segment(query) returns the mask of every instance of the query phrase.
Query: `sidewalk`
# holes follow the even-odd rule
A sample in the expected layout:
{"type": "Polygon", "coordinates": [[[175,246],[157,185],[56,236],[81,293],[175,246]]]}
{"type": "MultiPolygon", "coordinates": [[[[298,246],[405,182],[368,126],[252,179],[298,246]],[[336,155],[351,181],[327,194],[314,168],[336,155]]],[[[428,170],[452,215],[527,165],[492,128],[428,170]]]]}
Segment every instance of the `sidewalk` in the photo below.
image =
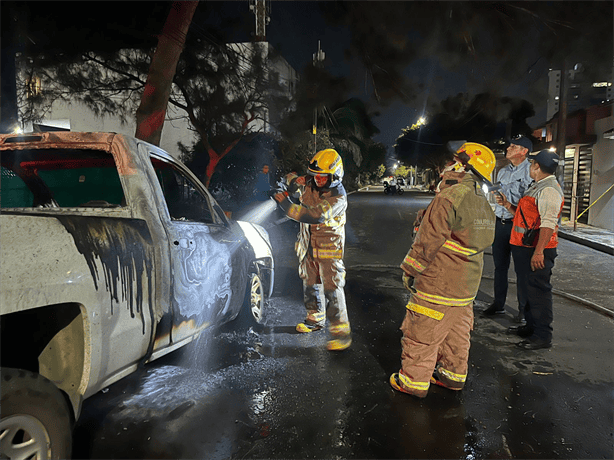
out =
{"type": "Polygon", "coordinates": [[[562,223],[559,229],[559,237],[584,245],[611,255],[614,255],[614,232],[604,229],[580,223],[576,223],[576,231],[572,222],[567,221],[562,223]]]}
{"type": "MultiPolygon", "coordinates": [[[[553,294],[583,305],[610,318],[614,318],[614,275],[611,269],[614,262],[614,232],[583,224],[577,224],[574,232],[573,223],[563,222],[559,230],[559,241],[558,254],[552,276],[553,294]]],[[[512,262],[510,269],[510,291],[508,295],[507,304],[512,306],[515,302],[515,276],[512,262]]],[[[494,265],[491,257],[486,257],[483,278],[490,281],[494,279],[494,265]]],[[[485,284],[491,288],[486,290],[490,295],[492,290],[491,282],[485,284]]],[[[491,249],[484,253],[492,256],[491,249]]]]}

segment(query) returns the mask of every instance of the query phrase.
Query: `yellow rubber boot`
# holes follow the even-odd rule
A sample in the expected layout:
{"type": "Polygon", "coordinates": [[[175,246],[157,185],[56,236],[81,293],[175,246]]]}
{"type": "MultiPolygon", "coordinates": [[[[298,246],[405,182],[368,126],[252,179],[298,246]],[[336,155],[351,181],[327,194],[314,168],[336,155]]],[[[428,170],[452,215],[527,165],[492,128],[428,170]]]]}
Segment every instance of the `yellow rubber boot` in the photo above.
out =
{"type": "Polygon", "coordinates": [[[341,351],[349,348],[352,342],[350,328],[349,323],[341,323],[336,325],[330,326],[329,330],[331,338],[327,343],[327,349],[330,351],[341,351]]]}
{"type": "Polygon", "coordinates": [[[316,325],[312,325],[304,323],[298,323],[296,327],[296,331],[300,333],[308,333],[316,331],[322,329],[322,326],[316,325]]]}

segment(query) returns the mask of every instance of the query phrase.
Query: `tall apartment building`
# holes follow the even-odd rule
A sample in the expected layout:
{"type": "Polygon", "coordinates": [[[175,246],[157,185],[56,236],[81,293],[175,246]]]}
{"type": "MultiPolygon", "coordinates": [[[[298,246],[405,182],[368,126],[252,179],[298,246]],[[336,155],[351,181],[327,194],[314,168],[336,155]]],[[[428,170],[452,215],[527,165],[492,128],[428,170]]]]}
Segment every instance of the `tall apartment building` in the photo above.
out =
{"type": "MultiPolygon", "coordinates": [[[[602,104],[606,102],[614,100],[614,68],[609,80],[595,82],[588,80],[582,70],[574,68],[568,71],[568,79],[567,112],[571,113],[579,109],[602,104]]],[[[560,110],[560,93],[562,81],[562,72],[559,70],[549,70],[548,99],[546,121],[549,121],[560,110]]]]}

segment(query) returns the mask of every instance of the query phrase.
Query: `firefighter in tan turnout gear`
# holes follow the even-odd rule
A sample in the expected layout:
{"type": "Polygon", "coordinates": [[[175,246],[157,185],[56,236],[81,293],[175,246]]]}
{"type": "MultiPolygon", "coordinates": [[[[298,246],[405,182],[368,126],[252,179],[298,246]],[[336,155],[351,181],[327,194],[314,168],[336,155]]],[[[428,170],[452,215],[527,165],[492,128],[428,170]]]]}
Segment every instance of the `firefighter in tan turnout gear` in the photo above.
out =
{"type": "Polygon", "coordinates": [[[299,176],[293,174],[286,176],[289,191],[278,193],[273,197],[289,218],[301,223],[296,248],[299,260],[299,275],[303,282],[304,301],[307,312],[305,320],[296,326],[298,332],[309,333],[323,328],[328,318],[329,338],[327,346],[328,350],[344,350],[351,345],[351,334],[344,292],[345,279],[344,254],[347,195],[342,183],[343,173],[342,159],[334,149],[327,149],[317,152],[308,167],[308,176],[299,176]],[[287,198],[289,194],[298,195],[300,204],[295,204],[287,198]],[[324,300],[321,296],[320,288],[323,288],[324,300]]]}
{"type": "Polygon", "coordinates": [[[426,396],[431,383],[453,390],[461,390],[466,382],[471,331],[473,327],[473,302],[477,294],[483,270],[483,252],[494,241],[495,215],[482,189],[483,184],[489,185],[495,165],[494,153],[485,146],[474,143],[464,143],[454,156],[454,163],[447,168],[443,175],[445,183],[426,210],[413,243],[401,265],[404,285],[411,293],[405,317],[400,329],[403,333],[400,372],[390,375],[390,384],[396,390],[422,398],[426,396]]]}

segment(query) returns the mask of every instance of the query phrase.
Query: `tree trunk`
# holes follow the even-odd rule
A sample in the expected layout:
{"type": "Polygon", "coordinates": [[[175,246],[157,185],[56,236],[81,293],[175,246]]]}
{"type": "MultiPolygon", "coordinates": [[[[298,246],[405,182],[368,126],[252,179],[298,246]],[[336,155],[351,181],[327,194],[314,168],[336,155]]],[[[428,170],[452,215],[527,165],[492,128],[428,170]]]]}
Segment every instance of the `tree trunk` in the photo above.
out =
{"type": "Polygon", "coordinates": [[[209,158],[209,162],[206,168],[205,186],[209,189],[211,179],[220,160],[223,158],[236,146],[243,136],[250,122],[255,119],[255,114],[251,112],[249,117],[246,115],[240,132],[235,140],[230,143],[221,153],[217,153],[215,149],[210,144],[207,136],[205,133],[201,133],[203,143],[207,151],[209,158]]]}
{"type": "Polygon", "coordinates": [[[19,127],[16,84],[16,67],[15,60],[16,52],[21,50],[17,44],[19,32],[15,27],[16,22],[12,20],[13,16],[8,8],[6,13],[3,8],[2,23],[2,38],[3,40],[1,52],[0,63],[1,76],[0,83],[0,133],[10,133],[19,127]]]}
{"type": "Polygon", "coordinates": [[[183,48],[188,30],[198,3],[197,1],[174,1],[162,32],[158,39],[158,44],[151,63],[148,76],[140,105],[136,113],[137,127],[135,137],[155,145],[159,145],[172,83],[179,58],[183,48]]]}

